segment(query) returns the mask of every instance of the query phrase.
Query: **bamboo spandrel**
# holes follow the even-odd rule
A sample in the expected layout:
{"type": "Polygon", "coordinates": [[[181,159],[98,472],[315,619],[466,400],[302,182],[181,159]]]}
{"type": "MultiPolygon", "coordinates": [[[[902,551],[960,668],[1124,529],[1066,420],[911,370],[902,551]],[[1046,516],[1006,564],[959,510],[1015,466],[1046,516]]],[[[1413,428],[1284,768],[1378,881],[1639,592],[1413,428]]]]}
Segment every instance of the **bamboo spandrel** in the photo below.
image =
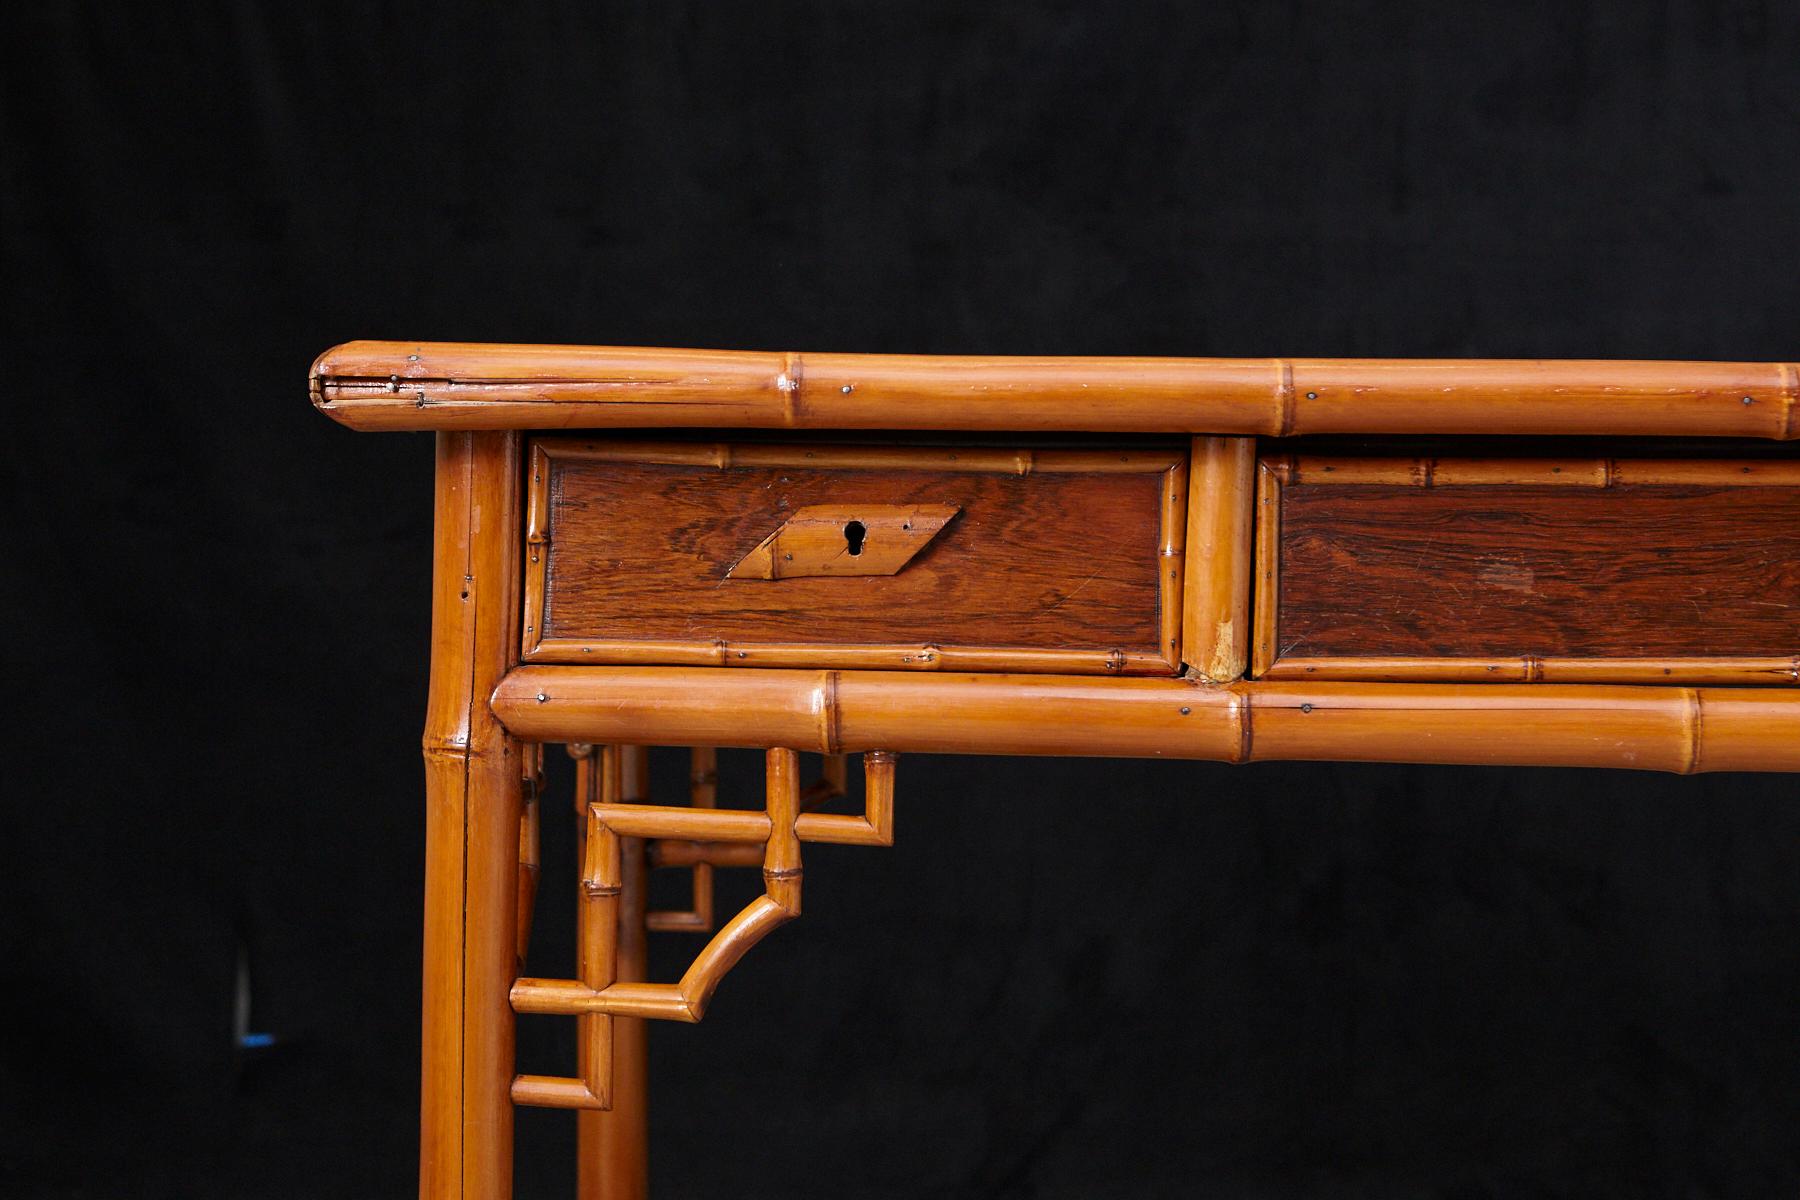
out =
{"type": "MultiPolygon", "coordinates": [[[[587,919],[598,902],[615,902],[632,888],[621,869],[621,837],[614,823],[628,815],[646,839],[687,832],[677,819],[696,810],[616,802],[612,787],[586,806],[587,832],[583,846],[583,889],[588,899],[583,910],[581,971],[578,979],[518,978],[510,988],[510,1004],[519,1013],[574,1015],[582,1022],[583,1079],[522,1075],[512,1082],[515,1103],[593,1109],[606,1107],[605,1040],[590,1037],[590,1030],[614,1028],[593,1023],[658,1019],[692,1022],[700,1020],[724,975],[763,935],[800,914],[802,879],[801,844],[807,841],[883,846],[892,845],[896,754],[876,751],[865,755],[867,791],[863,813],[855,816],[806,812],[807,798],[841,797],[845,792],[842,757],[827,758],[826,778],[810,789],[800,786],[798,752],[779,748],[766,750],[766,797],[756,844],[745,843],[762,867],[765,892],[726,923],[699,952],[677,983],[663,984],[622,977],[605,958],[624,942],[594,942],[587,919]]],[[[712,844],[678,840],[649,843],[693,850],[712,844]]],[[[711,788],[711,769],[694,771],[695,786],[711,788]]],[[[711,767],[711,753],[696,753],[695,763],[711,767]]],[[[711,861],[696,854],[689,862],[711,861]]]]}

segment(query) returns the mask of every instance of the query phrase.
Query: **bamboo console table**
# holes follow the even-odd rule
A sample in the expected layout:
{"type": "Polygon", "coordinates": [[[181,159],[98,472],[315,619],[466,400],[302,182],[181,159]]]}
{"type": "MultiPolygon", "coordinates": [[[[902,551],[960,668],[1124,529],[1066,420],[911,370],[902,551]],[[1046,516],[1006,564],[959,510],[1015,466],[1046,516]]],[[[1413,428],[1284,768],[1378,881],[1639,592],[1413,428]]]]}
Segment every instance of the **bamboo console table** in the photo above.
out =
{"type": "Polygon", "coordinates": [[[359,342],[334,347],[314,363],[309,388],[317,408],[352,429],[437,431],[433,629],[424,749],[427,798],[421,1193],[426,1198],[510,1196],[514,1105],[579,1108],[580,1195],[615,1200],[646,1194],[645,1019],[699,1021],[723,975],[767,932],[800,914],[803,844],[891,845],[896,754],[903,752],[1604,766],[1672,771],[1800,771],[1800,458],[1796,366],[1734,363],[966,358],[359,342]],[[537,876],[538,788],[545,744],[564,743],[576,758],[581,867],[577,961],[569,979],[521,978],[537,876]],[[677,982],[645,981],[645,930],[712,928],[712,871],[760,865],[765,893],[722,925],[677,982]],[[579,1022],[577,1063],[566,1078],[515,1074],[513,1021],[517,1013],[564,1014],[579,1022]],[[711,767],[718,746],[767,751],[764,808],[716,808],[711,767]],[[646,804],[646,746],[694,746],[690,806],[646,804]],[[646,913],[645,871],[661,865],[693,871],[692,909],[646,913]],[[862,813],[823,811],[844,794],[847,754],[862,754],[868,784],[862,813]],[[799,753],[826,756],[821,780],[802,786],[799,753]]]}

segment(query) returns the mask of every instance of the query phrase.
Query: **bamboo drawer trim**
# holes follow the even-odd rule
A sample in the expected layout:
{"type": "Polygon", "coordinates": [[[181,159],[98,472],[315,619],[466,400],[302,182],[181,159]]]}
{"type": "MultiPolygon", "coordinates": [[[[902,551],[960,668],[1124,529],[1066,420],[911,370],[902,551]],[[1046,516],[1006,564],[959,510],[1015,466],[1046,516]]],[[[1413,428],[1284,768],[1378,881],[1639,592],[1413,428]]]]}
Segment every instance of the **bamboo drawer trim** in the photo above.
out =
{"type": "Polygon", "coordinates": [[[532,662],[1032,671],[1108,674],[1172,674],[1179,668],[1188,459],[1176,449],[1032,450],[747,445],[540,439],[532,444],[528,483],[522,656],[532,662]],[[833,560],[822,513],[842,522],[840,557],[833,560]],[[807,520],[801,535],[784,542],[799,516],[807,520]]]}
{"type": "Polygon", "coordinates": [[[1751,437],[1787,440],[1800,435],[1795,413],[1800,374],[1794,364],[1583,360],[998,357],[762,352],[502,344],[358,341],[333,347],[314,361],[308,383],[315,406],[337,421],[358,429],[772,428],[1121,432],[1287,436],[1317,433],[1389,433],[1751,437]]]}
{"type": "Polygon", "coordinates": [[[1800,460],[1422,459],[1265,457],[1258,468],[1254,675],[1268,679],[1415,680],[1490,682],[1800,684],[1800,460]]]}
{"type": "Polygon", "coordinates": [[[1244,682],[1214,687],[1183,679],[1131,679],[1012,675],[923,675],[895,672],[524,666],[509,673],[492,695],[491,710],[512,735],[532,741],[584,741],[654,745],[781,746],[832,754],[884,748],[899,752],[1074,756],[1158,757],[1222,761],[1315,760],[1490,765],[1595,766],[1676,772],[1800,770],[1800,691],[1789,689],[1413,683],[1244,682]]]}

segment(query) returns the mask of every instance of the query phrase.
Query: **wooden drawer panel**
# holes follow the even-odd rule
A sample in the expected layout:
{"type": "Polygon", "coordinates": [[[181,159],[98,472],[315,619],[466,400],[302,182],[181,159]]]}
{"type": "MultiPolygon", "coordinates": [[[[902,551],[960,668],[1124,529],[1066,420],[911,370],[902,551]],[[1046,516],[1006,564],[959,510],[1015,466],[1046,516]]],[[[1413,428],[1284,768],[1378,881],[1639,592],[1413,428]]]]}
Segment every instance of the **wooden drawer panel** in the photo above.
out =
{"type": "Polygon", "coordinates": [[[524,655],[530,661],[857,667],[1166,674],[1177,670],[1187,459],[1175,450],[1036,451],[645,443],[536,440],[531,461],[524,655]]]}
{"type": "Polygon", "coordinates": [[[1796,683],[1800,670],[1800,461],[1768,461],[1348,459],[1283,457],[1259,463],[1255,672],[1274,678],[1796,683]]]}

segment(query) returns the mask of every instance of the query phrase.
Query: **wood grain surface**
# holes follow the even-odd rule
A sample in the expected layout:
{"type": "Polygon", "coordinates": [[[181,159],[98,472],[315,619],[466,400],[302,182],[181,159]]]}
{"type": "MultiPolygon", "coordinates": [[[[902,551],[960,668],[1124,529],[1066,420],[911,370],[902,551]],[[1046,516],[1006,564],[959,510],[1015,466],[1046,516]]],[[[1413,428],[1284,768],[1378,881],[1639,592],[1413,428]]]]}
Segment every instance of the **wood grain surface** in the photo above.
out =
{"type": "MultiPolygon", "coordinates": [[[[1685,472],[1695,482],[1573,487],[1562,482],[1441,487],[1399,483],[1317,482],[1324,470],[1304,470],[1308,483],[1280,488],[1273,661],[1312,663],[1323,678],[1330,659],[1597,659],[1662,661],[1665,675],[1679,678],[1684,659],[1770,659],[1777,674],[1800,653],[1800,486],[1732,486],[1726,469],[1685,472]]],[[[1657,478],[1681,478],[1665,468],[1657,478]]]]}
{"type": "Polygon", "coordinates": [[[542,583],[529,589],[525,656],[535,661],[703,661],[729,665],[866,664],[859,647],[885,664],[935,670],[973,649],[999,664],[1094,673],[1169,673],[1178,659],[1173,630],[1178,615],[1181,510],[1165,511],[1175,476],[1185,477],[1185,456],[1176,452],[1042,453],[1021,467],[1011,455],[964,461],[956,451],[882,449],[866,455],[804,447],[784,453],[763,448],[747,462],[649,461],[628,446],[598,458],[554,446],[534,461],[534,537],[541,537],[542,583]],[[959,510],[942,530],[894,575],[768,579],[728,578],[734,566],[797,511],[818,504],[849,513],[860,506],[944,505],[959,510]]]}

